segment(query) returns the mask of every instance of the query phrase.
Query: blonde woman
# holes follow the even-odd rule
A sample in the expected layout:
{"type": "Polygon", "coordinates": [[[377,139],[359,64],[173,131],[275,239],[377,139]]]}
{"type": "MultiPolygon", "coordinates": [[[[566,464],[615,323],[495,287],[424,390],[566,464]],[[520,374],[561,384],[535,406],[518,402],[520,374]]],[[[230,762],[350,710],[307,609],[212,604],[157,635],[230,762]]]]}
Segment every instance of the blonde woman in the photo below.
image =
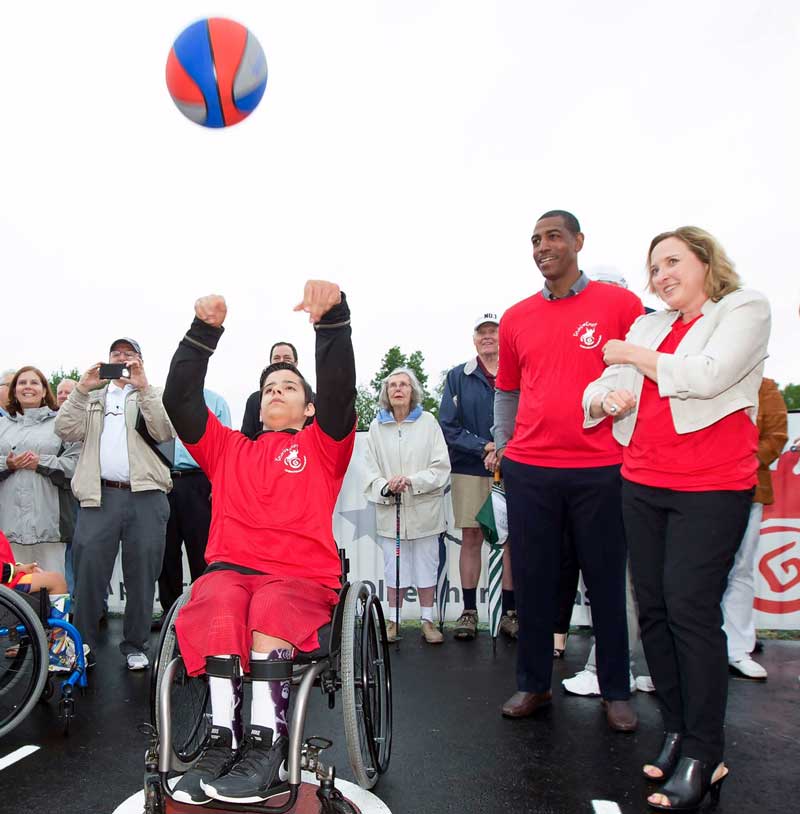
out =
{"type": "Polygon", "coordinates": [[[723,762],[725,713],[728,663],[720,607],[729,572],[747,524],[756,481],[758,433],[755,422],[757,402],[770,331],[770,306],[761,293],[744,289],[725,251],[710,234],[696,227],[684,227],[655,236],[648,251],[649,287],[668,307],[636,320],[625,341],[612,340],[603,347],[607,371],[585,389],[583,404],[587,429],[611,417],[614,437],[623,445],[623,512],[645,651],[661,707],[665,732],[660,755],[643,769],[646,778],[665,782],[647,801],[652,808],[688,810],[698,807],[709,791],[716,800],[728,771],[723,762]]]}
{"type": "Polygon", "coordinates": [[[438,562],[438,536],[446,527],[443,495],[450,475],[449,456],[441,428],[433,415],[421,409],[423,391],[413,371],[405,367],[398,367],[389,374],[383,382],[379,397],[379,412],[369,428],[366,461],[366,495],[376,506],[378,542],[383,551],[390,611],[386,634],[391,642],[399,635],[395,621],[396,607],[401,607],[407,587],[416,586],[421,609],[422,635],[428,643],[437,644],[443,641],[442,633],[433,625],[433,610],[438,562]],[[399,596],[396,587],[396,498],[400,495],[400,586],[399,596]]]}

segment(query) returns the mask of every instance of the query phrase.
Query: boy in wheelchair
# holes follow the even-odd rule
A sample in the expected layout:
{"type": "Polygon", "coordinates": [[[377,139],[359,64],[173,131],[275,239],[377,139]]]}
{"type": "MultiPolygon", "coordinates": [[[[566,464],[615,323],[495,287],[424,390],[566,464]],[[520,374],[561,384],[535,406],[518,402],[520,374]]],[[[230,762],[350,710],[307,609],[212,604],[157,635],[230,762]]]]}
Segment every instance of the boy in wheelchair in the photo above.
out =
{"type": "Polygon", "coordinates": [[[264,429],[254,440],[223,426],[205,406],[203,389],[207,366],[221,336],[227,311],[224,299],[213,294],[195,303],[195,319],[174,355],[162,399],[178,435],[212,483],[212,518],[206,556],[209,568],[193,585],[190,601],[180,610],[175,627],[187,673],[208,675],[212,713],[211,737],[201,756],[175,787],[172,795],[181,802],[201,805],[212,799],[246,804],[267,799],[288,751],[287,709],[294,651],[311,652],[319,646],[317,631],[330,621],[340,586],[341,566],[332,531],[332,514],[353,449],[355,433],[355,374],[348,305],[337,284],[311,280],[305,284],[303,300],[293,310],[307,312],[316,332],[317,396],[313,404],[311,388],[293,364],[277,363],[267,369],[262,390],[261,417],[264,429]],[[240,716],[242,674],[249,672],[252,680],[251,726],[243,733],[240,716]]]}

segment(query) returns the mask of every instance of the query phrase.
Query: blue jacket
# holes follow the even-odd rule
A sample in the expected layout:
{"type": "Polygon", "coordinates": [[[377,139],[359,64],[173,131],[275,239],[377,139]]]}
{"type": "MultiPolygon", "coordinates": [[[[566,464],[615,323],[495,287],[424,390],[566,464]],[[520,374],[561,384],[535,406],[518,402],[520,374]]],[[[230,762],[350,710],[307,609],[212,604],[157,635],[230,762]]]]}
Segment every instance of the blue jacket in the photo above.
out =
{"type": "Polygon", "coordinates": [[[438,418],[449,450],[452,473],[491,477],[484,465],[483,460],[485,445],[492,440],[491,428],[493,423],[494,391],[477,363],[477,358],[453,368],[448,372],[438,418]]]}

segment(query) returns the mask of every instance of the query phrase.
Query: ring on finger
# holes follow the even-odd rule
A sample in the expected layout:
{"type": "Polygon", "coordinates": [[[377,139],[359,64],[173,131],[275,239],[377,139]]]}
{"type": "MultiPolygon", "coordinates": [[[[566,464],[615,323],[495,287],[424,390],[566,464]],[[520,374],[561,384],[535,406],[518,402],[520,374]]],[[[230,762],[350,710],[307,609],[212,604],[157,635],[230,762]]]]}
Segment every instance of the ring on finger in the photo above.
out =
{"type": "Polygon", "coordinates": [[[611,414],[616,414],[618,410],[618,408],[616,404],[611,404],[609,408],[609,412],[613,413],[611,414]]]}

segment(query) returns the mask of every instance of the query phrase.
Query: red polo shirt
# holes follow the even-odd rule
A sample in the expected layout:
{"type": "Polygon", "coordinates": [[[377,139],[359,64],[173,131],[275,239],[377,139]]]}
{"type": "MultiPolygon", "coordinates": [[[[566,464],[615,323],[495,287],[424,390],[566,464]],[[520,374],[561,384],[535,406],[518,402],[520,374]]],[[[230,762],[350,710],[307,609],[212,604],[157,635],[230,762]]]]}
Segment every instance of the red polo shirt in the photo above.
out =
{"type": "Polygon", "coordinates": [[[585,468],[621,464],[622,449],[612,436],[610,421],[589,429],[583,429],[582,395],[586,386],[600,376],[605,368],[601,347],[611,339],[624,339],[633,321],[645,311],[637,295],[618,286],[590,281],[579,294],[548,302],[540,292],[514,305],[501,318],[499,341],[499,367],[496,385],[502,391],[521,391],[513,436],[506,449],[506,454],[512,461],[537,466],[563,468],[585,468]]]}

